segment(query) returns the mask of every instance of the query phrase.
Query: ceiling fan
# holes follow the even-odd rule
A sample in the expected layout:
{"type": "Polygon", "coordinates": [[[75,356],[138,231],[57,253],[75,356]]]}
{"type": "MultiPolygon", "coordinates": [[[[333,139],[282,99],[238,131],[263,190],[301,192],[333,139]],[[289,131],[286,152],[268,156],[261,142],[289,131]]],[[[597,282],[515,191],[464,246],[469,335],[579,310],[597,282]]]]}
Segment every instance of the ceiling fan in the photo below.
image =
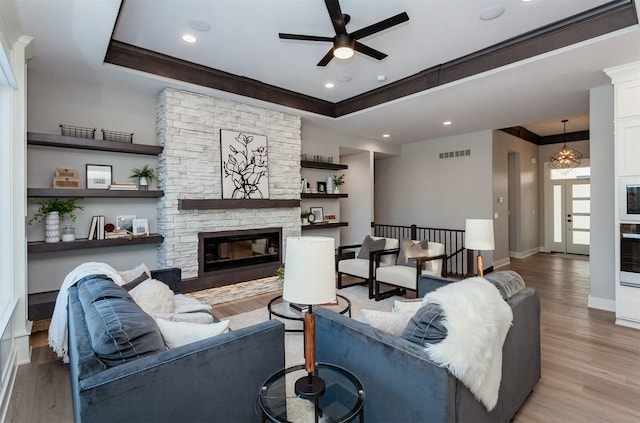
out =
{"type": "Polygon", "coordinates": [[[325,66],[330,62],[333,57],[344,59],[350,58],[354,54],[354,50],[379,60],[384,59],[388,55],[362,44],[358,40],[410,20],[406,12],[401,13],[358,30],[352,33],[347,33],[346,26],[350,20],[350,15],[342,13],[338,0],[324,0],[335,31],[336,35],[332,37],[279,33],[279,39],[332,42],[333,46],[329,52],[318,62],[317,66],[325,66]]]}

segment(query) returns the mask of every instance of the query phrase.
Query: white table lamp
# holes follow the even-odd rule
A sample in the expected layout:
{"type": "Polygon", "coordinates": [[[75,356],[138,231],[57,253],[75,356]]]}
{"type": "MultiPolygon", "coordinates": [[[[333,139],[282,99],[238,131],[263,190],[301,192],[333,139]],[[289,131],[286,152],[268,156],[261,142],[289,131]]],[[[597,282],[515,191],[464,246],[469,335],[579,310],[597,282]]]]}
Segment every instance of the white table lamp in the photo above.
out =
{"type": "Polygon", "coordinates": [[[469,250],[478,250],[477,262],[478,276],[483,277],[483,261],[481,251],[486,250],[494,250],[495,248],[493,225],[493,219],[466,219],[465,232],[465,248],[469,250]]]}
{"type": "Polygon", "coordinates": [[[304,345],[306,377],[300,378],[295,384],[295,391],[298,396],[307,399],[315,399],[324,393],[325,387],[324,381],[315,374],[315,316],[313,312],[313,305],[336,302],[335,262],[334,239],[326,237],[289,237],[286,244],[283,300],[308,306],[304,320],[304,345]]]}

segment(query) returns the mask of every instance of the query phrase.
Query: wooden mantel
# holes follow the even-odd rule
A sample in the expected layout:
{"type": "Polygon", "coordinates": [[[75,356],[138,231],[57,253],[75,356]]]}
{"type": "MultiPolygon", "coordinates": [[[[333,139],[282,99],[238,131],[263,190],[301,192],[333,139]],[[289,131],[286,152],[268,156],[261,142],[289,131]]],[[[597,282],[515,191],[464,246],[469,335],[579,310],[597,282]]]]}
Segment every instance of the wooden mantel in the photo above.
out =
{"type": "Polygon", "coordinates": [[[283,208],[289,208],[300,207],[300,199],[178,199],[178,210],[200,210],[223,209],[238,209],[283,208]]]}

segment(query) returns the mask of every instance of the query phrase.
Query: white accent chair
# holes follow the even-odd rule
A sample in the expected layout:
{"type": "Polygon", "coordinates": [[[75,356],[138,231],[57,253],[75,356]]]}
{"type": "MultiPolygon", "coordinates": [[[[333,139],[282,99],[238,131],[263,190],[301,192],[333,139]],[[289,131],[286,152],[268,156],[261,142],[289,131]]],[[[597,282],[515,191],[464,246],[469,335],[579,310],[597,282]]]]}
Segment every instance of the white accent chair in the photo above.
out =
{"type": "MultiPolygon", "coordinates": [[[[447,257],[445,253],[445,244],[434,242],[428,242],[427,251],[426,255],[414,256],[408,256],[409,260],[417,262],[415,267],[400,264],[390,265],[382,265],[382,258],[389,252],[381,252],[376,254],[376,263],[381,262],[380,268],[375,269],[374,294],[375,300],[379,301],[392,295],[403,295],[407,290],[418,291],[418,279],[421,274],[441,277],[445,276],[445,262],[447,257]],[[381,293],[381,284],[391,285],[396,287],[393,289],[381,293]]],[[[420,241],[412,241],[416,244],[420,241]]]]}
{"type": "MultiPolygon", "coordinates": [[[[356,284],[367,284],[369,288],[369,298],[373,300],[374,296],[373,286],[376,266],[374,257],[375,251],[370,252],[369,259],[357,258],[357,253],[355,258],[344,259],[340,259],[343,255],[345,250],[358,250],[363,244],[353,244],[355,245],[338,246],[337,279],[337,288],[341,289],[348,286],[343,285],[342,276],[347,275],[359,278],[365,280],[356,284]]],[[[396,253],[386,254],[379,262],[378,267],[390,266],[395,263],[399,245],[399,239],[370,236],[374,240],[385,239],[384,251],[392,250],[396,253]]]]}

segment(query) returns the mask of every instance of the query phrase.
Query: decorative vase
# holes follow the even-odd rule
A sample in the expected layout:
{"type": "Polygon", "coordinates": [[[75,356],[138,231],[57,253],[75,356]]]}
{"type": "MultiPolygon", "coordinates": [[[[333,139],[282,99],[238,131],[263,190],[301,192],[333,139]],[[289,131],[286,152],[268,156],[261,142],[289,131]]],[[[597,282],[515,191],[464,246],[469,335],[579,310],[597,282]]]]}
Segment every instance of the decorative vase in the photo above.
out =
{"type": "Polygon", "coordinates": [[[51,212],[46,215],[45,220],[45,243],[55,243],[60,241],[60,219],[59,212],[51,212]]]}
{"type": "Polygon", "coordinates": [[[302,225],[308,225],[309,223],[308,218],[304,217],[306,218],[302,218],[302,225]]]}
{"type": "Polygon", "coordinates": [[[140,190],[148,190],[148,185],[147,178],[145,177],[140,177],[139,180],[139,186],[140,190]]]}
{"type": "Polygon", "coordinates": [[[331,193],[333,190],[333,178],[330,176],[326,178],[326,191],[327,193],[331,193]]]}
{"type": "Polygon", "coordinates": [[[339,194],[340,192],[339,188],[340,187],[336,186],[333,191],[334,194],[339,194]]]}

